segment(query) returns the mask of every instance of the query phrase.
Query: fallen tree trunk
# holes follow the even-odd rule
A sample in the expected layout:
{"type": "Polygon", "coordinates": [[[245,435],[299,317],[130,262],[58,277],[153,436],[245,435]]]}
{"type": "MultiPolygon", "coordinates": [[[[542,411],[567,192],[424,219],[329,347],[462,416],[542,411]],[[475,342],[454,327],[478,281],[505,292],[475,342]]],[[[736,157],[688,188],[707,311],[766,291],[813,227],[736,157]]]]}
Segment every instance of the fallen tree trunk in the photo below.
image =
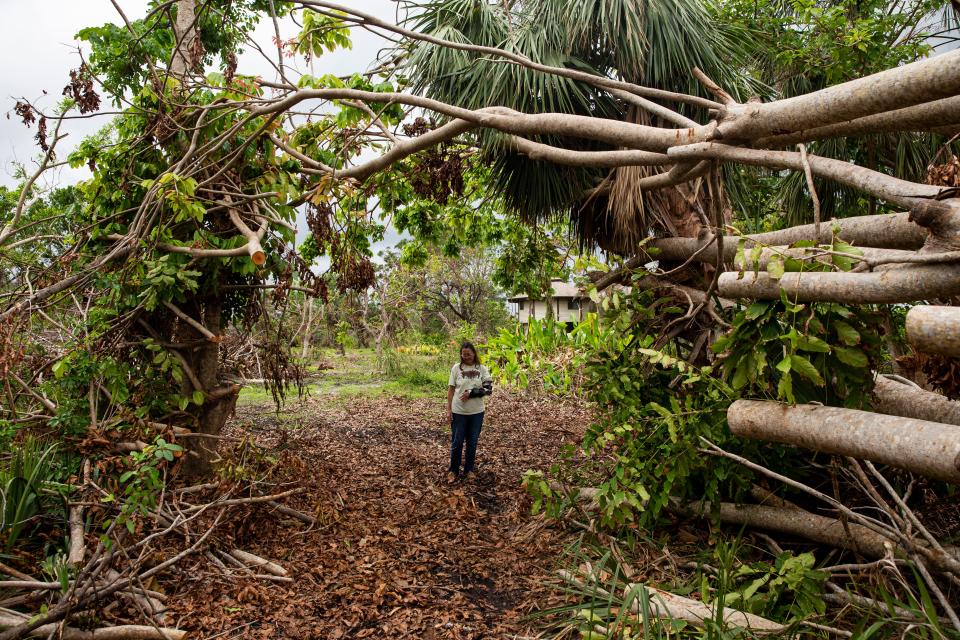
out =
{"type": "Polygon", "coordinates": [[[807,94],[770,103],[728,106],[716,133],[715,138],[729,140],[756,139],[782,132],[807,130],[955,96],[960,92],[960,51],[954,51],[939,56],[922,60],[807,94]]]}
{"type": "Polygon", "coordinates": [[[960,430],[952,425],[854,410],[812,405],[789,406],[769,401],[738,400],[731,405],[727,414],[730,429],[737,436],[789,444],[825,453],[848,456],[883,463],[946,482],[960,483],[960,430]]]}
{"type": "MultiPolygon", "coordinates": [[[[811,513],[805,510],[761,505],[737,505],[730,503],[721,503],[719,507],[719,518],[721,522],[783,533],[826,545],[850,550],[872,558],[883,558],[887,553],[888,548],[896,546],[894,542],[865,526],[811,513]]],[[[710,505],[705,505],[705,516],[710,505]]]]}
{"type": "MultiPolygon", "coordinates": [[[[778,231],[743,236],[724,235],[724,262],[733,262],[739,241],[745,238],[747,249],[760,245],[767,247],[790,245],[800,241],[817,240],[818,244],[831,244],[835,226],[841,239],[858,247],[912,251],[922,248],[929,234],[925,228],[911,221],[909,212],[863,216],[821,222],[819,238],[816,237],[816,227],[812,224],[793,227],[778,231]]],[[[652,259],[672,261],[684,261],[713,240],[712,233],[699,238],[664,238],[652,240],[647,246],[656,248],[659,252],[652,259]]],[[[707,249],[703,254],[705,260],[715,260],[716,250],[707,249]]]]}
{"type": "MultiPolygon", "coordinates": [[[[634,614],[642,615],[641,591],[646,590],[648,599],[648,611],[650,616],[661,619],[685,621],[703,629],[706,620],[715,620],[717,616],[716,607],[705,603],[644,585],[628,584],[624,589],[624,602],[634,614]]],[[[722,607],[722,619],[724,624],[754,631],[768,632],[781,631],[785,629],[784,625],[756,615],[727,607],[722,607]]]]}
{"type": "Polygon", "coordinates": [[[950,130],[955,129],[960,118],[960,96],[954,96],[899,109],[880,113],[848,121],[758,140],[753,145],[758,148],[784,146],[815,140],[889,131],[931,131],[946,127],[950,130]]]}
{"type": "Polygon", "coordinates": [[[872,394],[872,406],[874,410],[884,414],[940,423],[960,426],[960,402],[953,401],[940,394],[928,391],[881,376],[877,376],[872,394]]]}
{"type": "MultiPolygon", "coordinates": [[[[764,270],[772,258],[800,260],[806,264],[818,262],[832,266],[834,255],[822,246],[801,248],[782,245],[763,245],[759,255],[755,262],[751,253],[753,247],[762,246],[757,242],[746,238],[744,260],[736,259],[739,238],[735,236],[724,237],[724,263],[732,264],[734,269],[750,271],[758,269],[764,270]],[[732,242],[733,246],[728,246],[726,242],[732,242]]],[[[705,241],[689,238],[668,238],[651,244],[653,246],[667,248],[656,256],[664,260],[679,261],[691,259],[696,262],[716,265],[717,261],[716,249],[710,248],[700,251],[705,245],[705,241]]],[[[858,249],[856,254],[850,253],[848,257],[856,263],[864,262],[870,265],[879,264],[903,264],[920,261],[929,261],[929,256],[914,251],[895,249],[884,249],[867,247],[858,249]]]]}
{"type": "Polygon", "coordinates": [[[718,283],[719,294],[726,298],[779,299],[781,288],[791,300],[802,302],[812,302],[816,301],[852,304],[871,304],[902,303],[960,295],[960,265],[941,265],[914,266],[864,273],[838,272],[789,272],[777,281],[764,272],[749,272],[745,273],[729,272],[720,275],[718,283]]]}
{"type": "Polygon", "coordinates": [[[908,313],[906,320],[906,331],[909,342],[918,350],[929,353],[933,353],[955,357],[960,357],[960,307],[932,306],[914,306],[908,313]]]}

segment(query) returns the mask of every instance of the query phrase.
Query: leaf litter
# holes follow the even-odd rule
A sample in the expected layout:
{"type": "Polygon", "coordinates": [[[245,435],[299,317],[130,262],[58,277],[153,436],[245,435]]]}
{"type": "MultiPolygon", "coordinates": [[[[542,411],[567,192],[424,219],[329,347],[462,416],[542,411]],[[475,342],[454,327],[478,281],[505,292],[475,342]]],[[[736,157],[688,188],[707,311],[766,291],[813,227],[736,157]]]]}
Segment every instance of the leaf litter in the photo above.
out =
{"type": "Polygon", "coordinates": [[[295,406],[295,413],[273,413],[260,406],[241,407],[227,435],[250,438],[274,460],[265,494],[300,486],[307,489],[284,503],[316,518],[313,526],[276,512],[266,503],[248,506],[216,540],[223,550],[236,546],[283,565],[294,582],[268,582],[243,573],[227,573],[199,555],[163,586],[179,626],[201,637],[260,638],[428,638],[445,639],[513,638],[535,633],[528,614],[563,603],[551,577],[566,542],[564,534],[530,512],[530,501],[520,485],[524,470],[550,468],[564,445],[578,443],[591,415],[586,407],[554,398],[530,397],[499,392],[490,401],[480,440],[476,480],[448,485],[445,480],[450,434],[442,401],[394,396],[308,397],[295,406]]]}

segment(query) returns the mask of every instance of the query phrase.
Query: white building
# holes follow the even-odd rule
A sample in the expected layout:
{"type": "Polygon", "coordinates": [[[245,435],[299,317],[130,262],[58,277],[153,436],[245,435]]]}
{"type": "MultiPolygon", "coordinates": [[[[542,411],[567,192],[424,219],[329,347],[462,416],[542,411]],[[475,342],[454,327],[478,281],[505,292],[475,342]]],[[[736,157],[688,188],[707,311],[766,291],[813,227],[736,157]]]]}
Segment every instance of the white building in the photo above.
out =
{"type": "MultiPolygon", "coordinates": [[[[551,283],[553,295],[550,301],[555,321],[567,323],[569,327],[583,319],[584,307],[590,303],[590,298],[575,285],[561,281],[556,280],[551,283]]],[[[543,321],[547,316],[547,300],[531,300],[527,295],[517,295],[509,299],[511,311],[522,327],[526,327],[531,317],[543,321]]]]}

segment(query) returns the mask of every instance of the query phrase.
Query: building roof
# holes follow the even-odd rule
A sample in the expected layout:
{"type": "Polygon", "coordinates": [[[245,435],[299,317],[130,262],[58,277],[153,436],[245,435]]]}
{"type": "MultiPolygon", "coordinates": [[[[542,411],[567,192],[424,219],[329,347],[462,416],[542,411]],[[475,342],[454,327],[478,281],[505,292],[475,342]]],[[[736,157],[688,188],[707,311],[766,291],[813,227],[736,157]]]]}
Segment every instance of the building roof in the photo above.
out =
{"type": "MultiPolygon", "coordinates": [[[[561,299],[570,298],[584,299],[589,297],[581,291],[577,285],[557,280],[551,282],[554,293],[552,297],[561,299]]],[[[528,299],[528,295],[522,294],[508,298],[510,302],[516,302],[528,299]]],[[[543,298],[537,298],[538,300],[543,298]]]]}

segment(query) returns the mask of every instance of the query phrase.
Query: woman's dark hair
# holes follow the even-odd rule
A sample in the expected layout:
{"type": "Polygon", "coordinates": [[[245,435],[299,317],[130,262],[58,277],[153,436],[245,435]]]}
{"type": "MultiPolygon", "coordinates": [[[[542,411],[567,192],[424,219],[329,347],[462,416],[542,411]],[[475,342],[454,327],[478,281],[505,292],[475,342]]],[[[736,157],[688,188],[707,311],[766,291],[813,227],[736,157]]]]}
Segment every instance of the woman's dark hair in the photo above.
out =
{"type": "Polygon", "coordinates": [[[460,347],[461,357],[460,363],[463,364],[462,355],[462,349],[469,349],[473,353],[474,357],[474,364],[479,365],[480,363],[480,358],[478,353],[474,345],[471,342],[467,341],[462,343],[460,347]]]}

